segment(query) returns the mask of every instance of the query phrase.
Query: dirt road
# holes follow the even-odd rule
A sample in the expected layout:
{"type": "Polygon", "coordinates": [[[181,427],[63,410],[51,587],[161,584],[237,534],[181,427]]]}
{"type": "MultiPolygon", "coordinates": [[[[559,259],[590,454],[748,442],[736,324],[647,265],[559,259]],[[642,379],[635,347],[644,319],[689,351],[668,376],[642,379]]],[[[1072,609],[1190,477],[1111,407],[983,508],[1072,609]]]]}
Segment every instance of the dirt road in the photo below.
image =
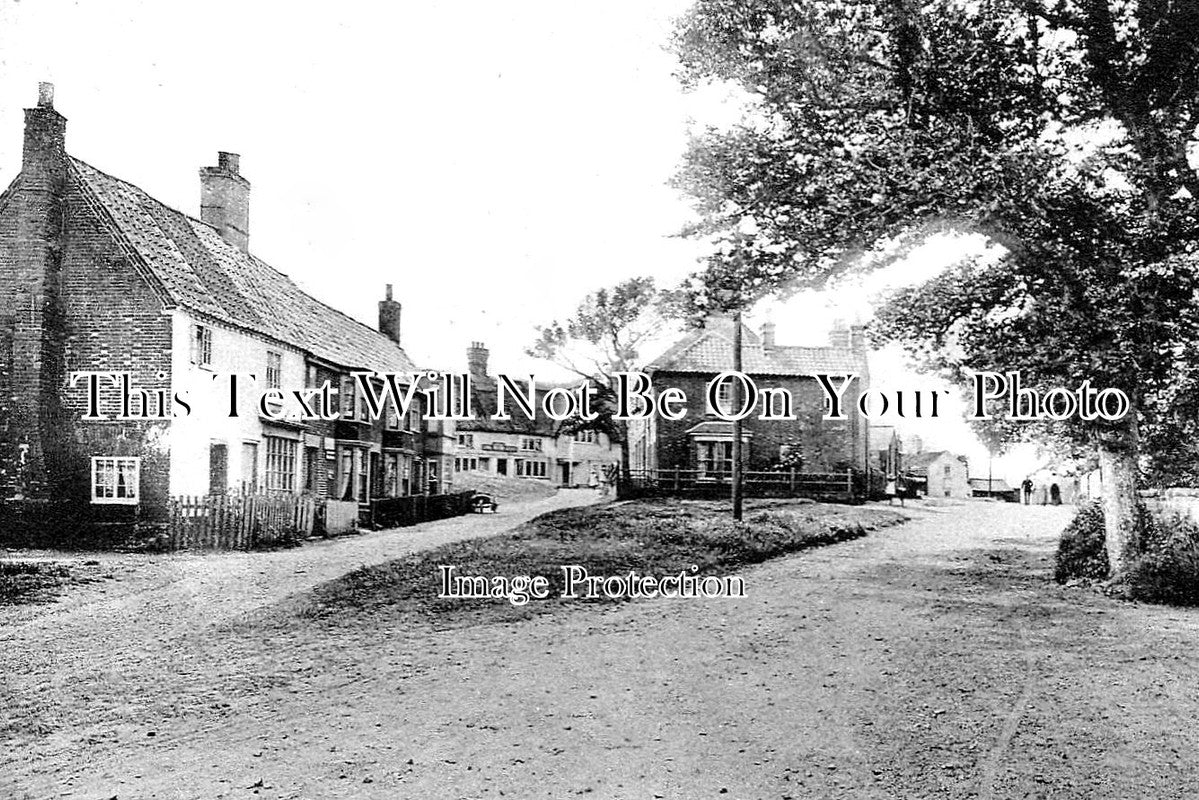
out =
{"type": "MultiPolygon", "coordinates": [[[[90,605],[0,631],[18,730],[0,768],[18,797],[151,798],[388,798],[563,797],[636,798],[1191,797],[1199,795],[1199,613],[1123,604],[1049,582],[1051,548],[1069,510],[973,502],[949,509],[910,510],[912,521],[859,540],[783,558],[743,572],[750,595],[745,599],[644,601],[606,609],[584,607],[519,623],[436,631],[423,626],[396,628],[367,618],[332,627],[288,619],[261,609],[279,591],[247,592],[258,611],[245,617],[228,601],[203,624],[179,622],[152,587],[124,616],[90,605]]],[[[195,588],[206,598],[222,597],[231,581],[214,574],[195,588]]]]}

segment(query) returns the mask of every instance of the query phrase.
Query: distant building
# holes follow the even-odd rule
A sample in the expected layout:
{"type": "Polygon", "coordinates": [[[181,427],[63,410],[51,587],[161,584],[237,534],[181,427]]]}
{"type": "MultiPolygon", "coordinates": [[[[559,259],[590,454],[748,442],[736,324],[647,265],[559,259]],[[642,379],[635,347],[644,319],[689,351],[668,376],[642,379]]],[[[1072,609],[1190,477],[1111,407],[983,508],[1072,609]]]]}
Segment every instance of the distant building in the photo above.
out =
{"type": "Polygon", "coordinates": [[[968,480],[972,496],[978,498],[992,498],[1012,502],[1018,502],[1018,490],[1011,487],[1002,478],[987,478],[972,478],[968,480]]]}
{"type": "Polygon", "coordinates": [[[475,472],[548,481],[563,486],[589,485],[593,474],[599,479],[611,468],[620,464],[622,450],[605,433],[590,429],[567,433],[562,431],[562,424],[548,417],[543,410],[541,400],[554,386],[538,382],[535,415],[532,419],[509,403],[510,420],[491,419],[497,408],[497,379],[488,374],[489,350],[480,342],[473,342],[467,351],[467,363],[472,385],[474,418],[456,422],[456,448],[454,467],[456,472],[475,472]]]}
{"type": "Polygon", "coordinates": [[[974,495],[969,481],[968,464],[966,457],[946,451],[934,451],[909,454],[905,456],[905,475],[917,491],[929,497],[948,498],[969,498],[974,495]]]}
{"type": "MultiPolygon", "coordinates": [[[[868,427],[857,408],[858,397],[869,385],[864,328],[839,327],[831,333],[828,347],[783,346],[776,343],[773,323],[765,324],[760,335],[742,326],[742,371],[751,377],[759,389],[785,389],[792,399],[794,419],[759,420],[760,408],[742,422],[742,439],[748,471],[790,466],[809,472],[841,471],[852,468],[863,472],[871,462],[868,427]],[[844,394],[846,421],[823,421],[826,399],[816,377],[821,372],[836,380],[844,376],[858,376],[844,394]]],[[[698,480],[724,480],[732,470],[732,422],[719,419],[706,397],[706,387],[719,373],[733,369],[733,322],[729,317],[713,316],[701,328],[686,335],[642,369],[653,378],[655,392],[669,386],[684,390],[688,399],[688,413],[680,420],[667,420],[656,414],[648,420],[630,422],[630,466],[634,472],[681,469],[695,475],[698,480]]],[[[731,411],[731,384],[727,381],[715,401],[731,411]]]]}

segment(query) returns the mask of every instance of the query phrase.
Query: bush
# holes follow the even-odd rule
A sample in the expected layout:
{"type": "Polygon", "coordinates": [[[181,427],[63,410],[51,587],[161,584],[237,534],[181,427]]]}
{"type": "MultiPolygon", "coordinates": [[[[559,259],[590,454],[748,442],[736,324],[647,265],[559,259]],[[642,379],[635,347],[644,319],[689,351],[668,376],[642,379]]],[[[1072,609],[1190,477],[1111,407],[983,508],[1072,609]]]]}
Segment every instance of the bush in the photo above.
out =
{"type": "Polygon", "coordinates": [[[1074,518],[1062,533],[1055,558],[1054,578],[1059,584],[1074,579],[1102,580],[1108,576],[1109,564],[1105,547],[1104,516],[1100,502],[1096,501],[1079,509],[1074,518]]]}
{"type": "Polygon", "coordinates": [[[1143,552],[1130,570],[1127,581],[1130,595],[1136,599],[1148,602],[1192,606],[1199,605],[1199,525],[1189,518],[1175,514],[1166,518],[1158,520],[1145,531],[1143,552]]]}

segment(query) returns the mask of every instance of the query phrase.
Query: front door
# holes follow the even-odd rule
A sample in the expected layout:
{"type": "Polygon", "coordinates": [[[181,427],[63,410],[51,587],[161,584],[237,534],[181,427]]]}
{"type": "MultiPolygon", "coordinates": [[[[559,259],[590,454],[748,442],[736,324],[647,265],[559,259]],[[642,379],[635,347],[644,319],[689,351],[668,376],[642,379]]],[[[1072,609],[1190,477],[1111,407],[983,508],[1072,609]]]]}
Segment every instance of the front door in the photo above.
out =
{"type": "Polygon", "coordinates": [[[508,459],[504,458],[497,458],[497,473],[501,475],[508,475],[508,459]]]}
{"type": "Polygon", "coordinates": [[[209,494],[224,494],[228,488],[228,446],[223,443],[212,443],[210,447],[210,481],[209,494]]]}
{"type": "Polygon", "coordinates": [[[256,492],[258,488],[258,443],[247,442],[242,444],[242,455],[241,474],[243,491],[250,493],[256,492]]]}

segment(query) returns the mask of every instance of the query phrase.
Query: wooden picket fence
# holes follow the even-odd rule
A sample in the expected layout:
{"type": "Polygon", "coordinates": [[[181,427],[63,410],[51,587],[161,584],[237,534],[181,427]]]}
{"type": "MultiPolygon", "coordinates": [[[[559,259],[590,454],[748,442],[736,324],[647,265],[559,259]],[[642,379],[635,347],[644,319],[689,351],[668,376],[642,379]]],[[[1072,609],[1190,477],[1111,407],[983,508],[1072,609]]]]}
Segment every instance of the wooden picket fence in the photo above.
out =
{"type": "Polygon", "coordinates": [[[312,534],[317,512],[317,501],[313,496],[300,495],[238,494],[234,495],[184,496],[171,499],[166,547],[171,550],[208,549],[228,549],[247,550],[259,547],[294,543],[312,534]]]}
{"type": "MultiPolygon", "coordinates": [[[[861,499],[865,491],[859,476],[852,471],[812,473],[790,469],[769,471],[745,471],[742,484],[746,497],[800,497],[841,502],[855,502],[861,499]]],[[[632,469],[619,485],[619,495],[622,499],[646,496],[662,496],[727,497],[731,487],[731,476],[728,472],[717,474],[692,469],[670,468],[666,469],[632,469]]]]}

